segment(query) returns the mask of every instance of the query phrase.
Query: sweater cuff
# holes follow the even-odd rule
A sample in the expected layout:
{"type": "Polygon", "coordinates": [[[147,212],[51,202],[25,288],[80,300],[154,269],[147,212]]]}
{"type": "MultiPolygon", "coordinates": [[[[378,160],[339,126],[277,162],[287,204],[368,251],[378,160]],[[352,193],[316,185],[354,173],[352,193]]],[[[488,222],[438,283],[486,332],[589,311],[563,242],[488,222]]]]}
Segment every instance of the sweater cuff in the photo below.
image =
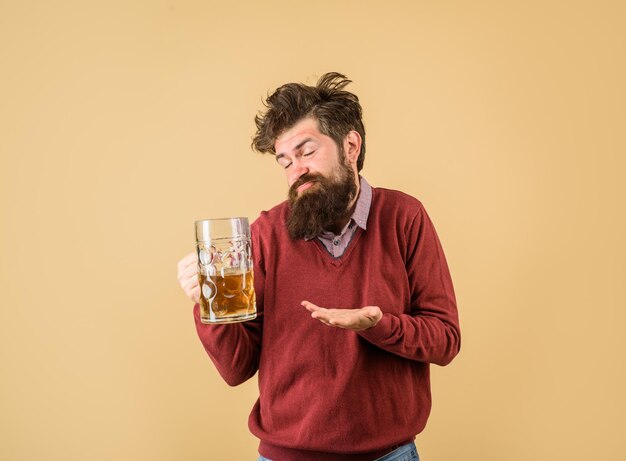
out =
{"type": "Polygon", "coordinates": [[[373,327],[358,332],[358,334],[368,341],[374,344],[384,344],[386,339],[390,337],[394,327],[394,323],[398,320],[388,313],[383,313],[383,315],[379,322],[373,327]]]}

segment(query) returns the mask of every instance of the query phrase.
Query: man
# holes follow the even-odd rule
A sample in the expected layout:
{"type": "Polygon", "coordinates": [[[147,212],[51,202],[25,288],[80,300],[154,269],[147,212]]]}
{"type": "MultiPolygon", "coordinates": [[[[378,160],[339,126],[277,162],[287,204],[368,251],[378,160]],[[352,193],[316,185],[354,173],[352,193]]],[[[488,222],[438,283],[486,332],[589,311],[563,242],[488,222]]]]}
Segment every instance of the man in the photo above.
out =
{"type": "MultiPolygon", "coordinates": [[[[285,172],[289,188],[288,200],[261,214],[251,227],[258,315],[254,321],[228,325],[207,325],[200,323],[198,303],[193,309],[199,338],[222,377],[231,385],[240,384],[258,372],[260,395],[249,417],[250,431],[260,439],[260,460],[286,461],[419,460],[413,440],[424,428],[431,408],[429,364],[447,365],[460,350],[460,334],[456,304],[449,271],[435,230],[421,203],[403,192],[371,187],[359,173],[364,163],[365,135],[358,98],[343,88],[351,81],[339,73],[324,74],[315,87],[291,83],[278,88],[266,101],[267,111],[256,117],[257,132],[252,145],[258,151],[272,153],[285,172]]],[[[197,260],[194,252],[179,263],[179,282],[188,296],[198,302],[197,260]]]]}

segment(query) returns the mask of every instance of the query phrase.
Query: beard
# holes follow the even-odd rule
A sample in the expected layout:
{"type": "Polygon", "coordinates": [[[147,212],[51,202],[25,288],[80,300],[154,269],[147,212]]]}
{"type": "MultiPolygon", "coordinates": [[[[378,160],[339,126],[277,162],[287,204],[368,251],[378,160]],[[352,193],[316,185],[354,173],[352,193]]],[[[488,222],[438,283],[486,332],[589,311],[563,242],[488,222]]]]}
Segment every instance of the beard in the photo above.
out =
{"type": "Polygon", "coordinates": [[[356,195],[357,191],[357,186],[354,179],[354,172],[344,158],[340,163],[337,178],[327,178],[318,174],[308,174],[303,176],[290,187],[288,197],[290,211],[287,220],[287,229],[291,239],[310,239],[317,236],[334,225],[345,216],[349,211],[348,207],[356,195]],[[297,188],[310,181],[316,182],[309,188],[298,195],[297,188]]]}

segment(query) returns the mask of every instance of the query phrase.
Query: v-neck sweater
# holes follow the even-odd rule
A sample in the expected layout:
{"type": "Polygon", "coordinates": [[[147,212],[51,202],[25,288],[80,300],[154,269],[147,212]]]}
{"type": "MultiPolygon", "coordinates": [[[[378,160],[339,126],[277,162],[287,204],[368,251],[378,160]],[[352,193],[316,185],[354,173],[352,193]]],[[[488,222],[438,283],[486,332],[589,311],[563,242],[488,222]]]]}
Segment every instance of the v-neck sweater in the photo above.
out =
{"type": "Polygon", "coordinates": [[[372,187],[372,202],[366,231],[359,229],[342,257],[333,258],[316,238],[310,241],[290,239],[286,229],[288,206],[286,201],[261,214],[251,226],[257,313],[256,320],[230,325],[205,325],[200,322],[198,305],[194,310],[198,334],[208,354],[227,383],[235,386],[252,377],[258,370],[259,396],[250,414],[249,428],[260,440],[259,453],[275,461],[305,461],[374,460],[399,444],[411,440],[424,429],[431,409],[429,363],[447,365],[460,349],[460,332],[455,296],[447,263],[434,227],[421,202],[402,192],[372,187]],[[327,308],[357,308],[374,305],[382,309],[383,317],[374,327],[359,332],[327,326],[312,317],[301,304],[303,299],[327,308]]]}

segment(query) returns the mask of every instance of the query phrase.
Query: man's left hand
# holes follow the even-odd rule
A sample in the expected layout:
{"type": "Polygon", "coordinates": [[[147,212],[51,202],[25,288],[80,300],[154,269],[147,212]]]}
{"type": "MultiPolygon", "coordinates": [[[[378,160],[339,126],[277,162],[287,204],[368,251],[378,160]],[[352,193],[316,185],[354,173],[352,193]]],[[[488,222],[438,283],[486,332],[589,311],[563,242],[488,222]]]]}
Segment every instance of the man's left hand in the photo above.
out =
{"type": "Polygon", "coordinates": [[[324,308],[307,301],[302,301],[301,305],[311,312],[311,317],[317,319],[326,325],[336,327],[358,331],[364,330],[373,327],[379,322],[383,315],[381,309],[376,306],[367,306],[356,309],[344,309],[324,308]]]}

